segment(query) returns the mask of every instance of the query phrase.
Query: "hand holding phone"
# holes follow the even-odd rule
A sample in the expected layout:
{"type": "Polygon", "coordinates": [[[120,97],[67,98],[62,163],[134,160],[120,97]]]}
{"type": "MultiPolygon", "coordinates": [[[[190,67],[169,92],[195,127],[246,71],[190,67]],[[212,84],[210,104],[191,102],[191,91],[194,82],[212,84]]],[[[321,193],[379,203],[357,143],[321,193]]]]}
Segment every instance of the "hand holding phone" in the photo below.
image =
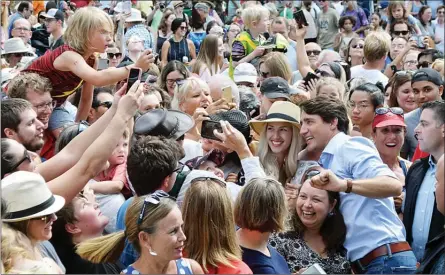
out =
{"type": "Polygon", "coordinates": [[[216,121],[209,120],[205,120],[202,122],[201,133],[201,137],[204,138],[213,140],[222,141],[216,137],[214,133],[215,128],[218,132],[222,132],[222,128],[220,124],[220,122],[216,121]]]}
{"type": "Polygon", "coordinates": [[[128,93],[128,92],[135,82],[141,78],[142,70],[139,68],[131,68],[129,72],[129,74],[127,80],[127,89],[126,93],[128,93]]]}
{"type": "Polygon", "coordinates": [[[305,17],[303,10],[300,9],[300,10],[294,13],[293,15],[296,22],[300,28],[304,25],[304,26],[308,26],[309,25],[305,17]]]}

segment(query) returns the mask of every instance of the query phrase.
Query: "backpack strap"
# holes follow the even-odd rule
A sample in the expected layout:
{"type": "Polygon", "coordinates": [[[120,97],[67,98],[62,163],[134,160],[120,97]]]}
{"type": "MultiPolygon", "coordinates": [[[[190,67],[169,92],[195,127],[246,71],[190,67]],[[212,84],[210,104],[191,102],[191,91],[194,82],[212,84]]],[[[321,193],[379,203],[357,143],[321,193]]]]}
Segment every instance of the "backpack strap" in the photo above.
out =
{"type": "Polygon", "coordinates": [[[191,171],[185,171],[187,172],[182,172],[177,175],[176,180],[171,191],[167,193],[172,197],[177,198],[182,187],[184,183],[186,178],[191,171]]]}

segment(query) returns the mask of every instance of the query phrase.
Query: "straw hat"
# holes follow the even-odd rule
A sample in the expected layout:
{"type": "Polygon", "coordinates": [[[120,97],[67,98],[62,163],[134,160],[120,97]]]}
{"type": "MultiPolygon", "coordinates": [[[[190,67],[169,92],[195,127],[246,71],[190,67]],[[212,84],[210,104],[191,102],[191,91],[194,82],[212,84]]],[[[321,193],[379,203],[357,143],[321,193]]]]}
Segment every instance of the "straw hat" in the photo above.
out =
{"type": "Polygon", "coordinates": [[[24,171],[18,171],[7,176],[1,181],[2,199],[6,200],[7,210],[3,222],[16,222],[44,216],[57,212],[65,205],[65,199],[60,196],[52,194],[42,176],[36,173],[24,171]]]}
{"type": "Polygon", "coordinates": [[[131,14],[127,19],[126,17],[125,22],[145,22],[145,19],[142,18],[141,13],[139,10],[132,8],[131,10],[131,14]]]}
{"type": "Polygon", "coordinates": [[[32,55],[29,48],[27,47],[21,38],[11,38],[7,40],[6,40],[4,44],[4,51],[2,52],[2,56],[5,55],[13,53],[23,53],[27,54],[32,55]]]}
{"type": "Polygon", "coordinates": [[[286,101],[278,101],[273,103],[268,112],[265,120],[251,120],[249,123],[251,127],[257,134],[261,134],[265,125],[268,123],[277,122],[286,122],[296,126],[299,130],[300,126],[300,112],[301,114],[300,108],[296,105],[290,102],[286,101]]]}

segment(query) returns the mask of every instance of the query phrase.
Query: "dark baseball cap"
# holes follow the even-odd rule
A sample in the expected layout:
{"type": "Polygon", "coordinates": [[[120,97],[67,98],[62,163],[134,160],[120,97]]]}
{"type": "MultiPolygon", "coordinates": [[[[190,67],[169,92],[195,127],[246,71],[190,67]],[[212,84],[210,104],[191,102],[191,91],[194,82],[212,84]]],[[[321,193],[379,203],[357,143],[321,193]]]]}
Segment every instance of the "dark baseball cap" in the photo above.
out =
{"type": "Polygon", "coordinates": [[[51,8],[53,9],[49,9],[47,13],[43,13],[42,16],[44,16],[46,18],[54,19],[64,21],[64,17],[63,12],[55,8],[51,8]]]}
{"type": "Polygon", "coordinates": [[[413,83],[421,81],[427,81],[433,83],[438,86],[444,85],[443,84],[441,74],[435,70],[430,68],[424,68],[417,70],[412,76],[411,83],[413,83]]]}
{"type": "Polygon", "coordinates": [[[280,77],[269,77],[263,81],[260,90],[262,94],[263,95],[270,99],[283,98],[285,98],[290,101],[290,95],[295,94],[298,92],[296,90],[291,88],[286,80],[280,77]]]}

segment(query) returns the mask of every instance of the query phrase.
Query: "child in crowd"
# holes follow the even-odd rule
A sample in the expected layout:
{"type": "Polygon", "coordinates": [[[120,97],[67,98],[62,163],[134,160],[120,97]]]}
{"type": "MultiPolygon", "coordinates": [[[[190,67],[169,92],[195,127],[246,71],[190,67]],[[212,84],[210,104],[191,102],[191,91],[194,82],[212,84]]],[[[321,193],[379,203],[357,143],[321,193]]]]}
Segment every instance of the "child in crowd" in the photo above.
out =
{"type": "Polygon", "coordinates": [[[96,182],[90,182],[89,186],[95,193],[106,194],[113,194],[121,192],[127,200],[132,195],[131,191],[129,187],[126,175],[126,162],[128,154],[128,149],[129,139],[130,133],[128,128],[124,133],[109,159],[108,158],[109,166],[106,170],[102,171],[99,175],[95,177],[96,182]]]}
{"type": "Polygon", "coordinates": [[[55,109],[52,116],[57,116],[57,112],[64,112],[63,106],[68,96],[72,94],[86,82],[88,85],[82,90],[77,116],[77,120],[81,120],[86,119],[92,102],[93,88],[91,85],[98,86],[106,86],[124,79],[128,76],[129,68],[136,67],[146,71],[151,63],[155,60],[148,49],[139,58],[135,64],[120,68],[109,68],[101,71],[97,71],[96,53],[104,53],[112,41],[113,29],[113,23],[109,15],[98,8],[92,7],[86,7],[78,10],[71,17],[68,26],[64,35],[65,44],[52,51],[47,51],[46,54],[35,60],[24,72],[34,72],[46,77],[51,81],[53,89],[51,93],[53,100],[56,100],[57,104],[55,109]]]}
{"type": "Polygon", "coordinates": [[[340,56],[344,59],[346,49],[347,49],[350,41],[354,38],[360,36],[355,32],[353,30],[354,25],[355,27],[356,20],[354,17],[350,16],[342,16],[339,20],[339,24],[341,31],[336,36],[334,40],[334,45],[333,47],[335,51],[339,52],[340,56]]]}
{"type": "Polygon", "coordinates": [[[405,4],[404,6],[404,1],[391,1],[387,8],[388,12],[388,20],[386,28],[386,32],[390,34],[390,26],[393,21],[397,19],[404,19],[414,28],[416,33],[420,36],[421,32],[419,28],[416,23],[417,21],[406,9],[405,4]]]}

